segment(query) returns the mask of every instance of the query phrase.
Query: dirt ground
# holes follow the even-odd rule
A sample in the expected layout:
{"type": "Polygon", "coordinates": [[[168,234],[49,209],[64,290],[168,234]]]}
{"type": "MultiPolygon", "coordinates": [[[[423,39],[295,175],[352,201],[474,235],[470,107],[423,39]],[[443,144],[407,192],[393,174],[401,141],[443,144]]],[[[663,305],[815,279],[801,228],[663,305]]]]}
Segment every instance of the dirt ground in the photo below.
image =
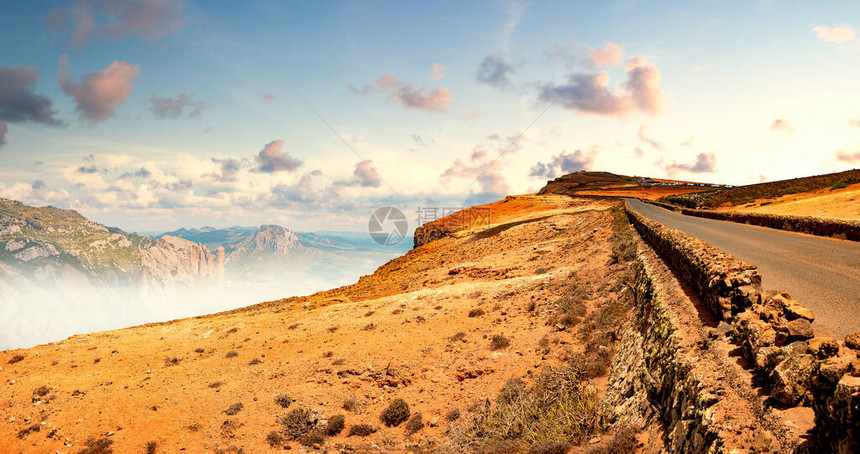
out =
{"type": "MultiPolygon", "coordinates": [[[[572,274],[597,290],[592,298],[609,298],[606,282],[621,270],[610,265],[612,225],[611,202],[576,200],[561,196],[522,196],[493,204],[492,226],[432,242],[386,264],[356,284],[302,298],[290,298],[221,314],[76,336],[63,341],[22,350],[0,352],[0,415],[0,452],[78,453],[89,440],[108,440],[115,452],[147,452],[149,442],[155,452],[269,452],[268,433],[281,429],[277,419],[297,407],[315,411],[322,419],[344,414],[347,430],[326,440],[325,448],[373,452],[422,451],[445,437],[450,409],[466,411],[471,402],[494,397],[509,378],[534,376],[546,365],[557,365],[585,347],[577,343],[575,330],[562,330],[548,323],[557,296],[572,274]],[[380,413],[394,398],[404,398],[413,414],[420,412],[426,427],[409,436],[403,426],[387,428],[379,420],[380,413]],[[351,425],[366,423],[379,429],[368,437],[345,436],[351,425]],[[499,334],[511,341],[508,347],[492,351],[489,338],[499,334]],[[288,395],[293,402],[286,409],[275,402],[278,395],[288,395]],[[551,346],[549,354],[539,344],[545,336],[551,346]],[[344,410],[347,399],[357,405],[344,410]]],[[[295,442],[288,443],[294,449],[308,449],[295,442]]]]}
{"type": "Polygon", "coordinates": [[[714,211],[730,211],[787,215],[810,216],[825,218],[847,220],[860,220],[860,184],[854,184],[841,189],[832,189],[828,188],[788,195],[774,199],[758,200],[742,205],[718,208],[714,211]]]}

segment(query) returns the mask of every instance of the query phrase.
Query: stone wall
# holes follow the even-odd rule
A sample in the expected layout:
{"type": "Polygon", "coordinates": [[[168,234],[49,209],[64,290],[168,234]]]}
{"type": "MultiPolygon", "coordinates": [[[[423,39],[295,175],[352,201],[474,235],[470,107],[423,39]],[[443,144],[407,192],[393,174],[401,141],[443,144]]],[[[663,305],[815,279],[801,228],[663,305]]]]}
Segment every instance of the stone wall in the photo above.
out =
{"type": "Polygon", "coordinates": [[[759,272],[755,266],[742,262],[701,240],[653,221],[628,208],[627,214],[635,228],[682,280],[693,288],[697,296],[731,331],[735,343],[740,346],[751,367],[767,386],[771,397],[785,406],[812,405],[816,415],[816,432],[820,441],[834,452],[860,452],[860,332],[848,337],[844,343],[828,338],[815,336],[812,324],[815,317],[813,312],[784,292],[762,292],[759,272]]]}
{"type": "Polygon", "coordinates": [[[860,221],[850,221],[827,219],[804,216],[796,216],[734,212],[720,212],[704,210],[686,209],[680,211],[686,215],[729,221],[809,234],[847,239],[853,241],[860,241],[860,221]]]}

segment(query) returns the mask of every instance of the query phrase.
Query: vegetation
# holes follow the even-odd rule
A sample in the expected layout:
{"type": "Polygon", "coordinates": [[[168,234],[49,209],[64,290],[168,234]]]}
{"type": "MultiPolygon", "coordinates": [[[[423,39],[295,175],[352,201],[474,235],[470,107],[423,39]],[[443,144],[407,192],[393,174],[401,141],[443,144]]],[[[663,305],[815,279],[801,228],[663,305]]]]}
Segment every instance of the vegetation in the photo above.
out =
{"type": "Polygon", "coordinates": [[[624,454],[636,451],[639,444],[635,437],[636,431],[630,426],[625,425],[618,428],[609,443],[603,446],[591,449],[588,454],[624,454]]]}
{"type": "Polygon", "coordinates": [[[276,396],[274,400],[275,400],[276,404],[283,408],[288,408],[293,401],[291,397],[289,395],[285,394],[281,394],[277,396],[276,396]]]}
{"type": "Polygon", "coordinates": [[[357,397],[351,396],[345,399],[342,406],[343,409],[357,414],[360,410],[360,403],[357,397]]]}
{"type": "Polygon", "coordinates": [[[506,348],[510,345],[510,340],[504,336],[499,334],[492,336],[490,344],[490,350],[498,350],[506,348]]]}
{"type": "Polygon", "coordinates": [[[842,189],[846,188],[848,185],[847,183],[843,181],[840,181],[835,183],[831,186],[831,190],[835,190],[842,189]]]}
{"type": "Polygon", "coordinates": [[[416,413],[409,419],[405,426],[407,434],[413,434],[421,430],[425,426],[423,422],[421,413],[416,413]]]}
{"type": "Polygon", "coordinates": [[[476,308],[469,311],[468,316],[469,318],[479,317],[485,314],[485,311],[479,308],[476,308]]]}
{"type": "Polygon", "coordinates": [[[405,422],[410,417],[410,412],[408,404],[402,399],[398,398],[390,403],[388,407],[383,412],[380,417],[380,419],[386,426],[393,427],[405,422]]]}
{"type": "Polygon", "coordinates": [[[376,428],[368,424],[357,424],[351,426],[347,436],[358,436],[363,437],[368,436],[376,432],[376,428]]]}
{"type": "Polygon", "coordinates": [[[15,354],[8,362],[8,364],[14,364],[23,360],[24,358],[24,356],[19,354],[15,354]]]}
{"type": "Polygon", "coordinates": [[[232,404],[231,404],[225,412],[228,416],[231,416],[236,414],[240,412],[243,408],[243,404],[240,402],[232,404]]]}
{"type": "Polygon", "coordinates": [[[157,446],[157,442],[155,441],[150,441],[145,444],[145,453],[148,454],[155,454],[156,452],[157,446]]]}
{"type": "MultiPolygon", "coordinates": [[[[302,445],[306,441],[312,441],[305,438],[316,428],[317,423],[316,419],[310,410],[300,408],[296,408],[278,421],[283,429],[283,433],[287,440],[298,440],[302,445]]],[[[316,433],[313,437],[316,438],[316,433]]]]}
{"type": "Polygon", "coordinates": [[[343,430],[345,426],[345,415],[335,415],[328,419],[326,430],[327,435],[332,436],[340,434],[343,430]]]}
{"type": "Polygon", "coordinates": [[[91,438],[85,442],[85,447],[78,452],[78,454],[108,454],[113,452],[111,446],[114,442],[110,439],[106,438],[95,439],[91,438]]]}

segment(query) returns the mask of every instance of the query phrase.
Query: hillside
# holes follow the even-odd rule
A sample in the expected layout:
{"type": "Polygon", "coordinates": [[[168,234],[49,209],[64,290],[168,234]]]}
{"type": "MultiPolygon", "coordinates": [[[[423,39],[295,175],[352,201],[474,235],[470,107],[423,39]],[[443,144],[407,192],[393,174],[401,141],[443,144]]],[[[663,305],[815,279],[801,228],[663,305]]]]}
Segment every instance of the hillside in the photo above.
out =
{"type": "Polygon", "coordinates": [[[664,197],[681,194],[693,194],[711,190],[716,187],[723,187],[723,185],[707,183],[645,177],[617,175],[608,172],[588,171],[580,171],[568,174],[547,182],[547,185],[540,190],[538,194],[563,194],[577,196],[630,197],[654,200],[664,197]]]}

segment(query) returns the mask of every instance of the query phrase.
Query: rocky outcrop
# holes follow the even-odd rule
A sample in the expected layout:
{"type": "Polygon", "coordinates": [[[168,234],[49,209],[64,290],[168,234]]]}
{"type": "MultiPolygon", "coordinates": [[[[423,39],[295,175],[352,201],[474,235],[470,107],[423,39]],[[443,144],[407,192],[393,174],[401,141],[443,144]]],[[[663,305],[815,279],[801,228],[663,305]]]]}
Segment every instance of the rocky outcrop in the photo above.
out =
{"type": "Polygon", "coordinates": [[[827,219],[805,216],[798,216],[733,212],[724,212],[690,209],[681,209],[682,214],[712,219],[722,220],[802,233],[845,239],[853,241],[860,241],[860,221],[854,221],[827,219]]]}
{"type": "Polygon", "coordinates": [[[225,257],[223,247],[219,247],[213,254],[206,246],[183,239],[170,236],[162,236],[153,246],[142,251],[141,263],[151,276],[158,281],[166,282],[173,281],[187,281],[195,277],[216,278],[223,277],[225,257]]]}
{"type": "Polygon", "coordinates": [[[235,248],[227,257],[227,262],[236,263],[254,261],[264,261],[268,259],[286,257],[302,249],[301,241],[295,233],[283,227],[275,225],[263,225],[253,234],[236,244],[235,248]]]}
{"type": "Polygon", "coordinates": [[[815,430],[820,441],[835,453],[860,452],[860,368],[860,352],[852,349],[855,337],[849,336],[843,345],[832,339],[816,337],[812,326],[815,317],[813,312],[784,292],[761,292],[759,271],[753,266],[746,264],[698,239],[650,220],[628,209],[627,214],[636,229],[683,281],[692,286],[698,298],[719,318],[731,324],[734,342],[738,344],[754,370],[768,386],[772,398],[787,406],[811,404],[816,416],[815,430]]]}

